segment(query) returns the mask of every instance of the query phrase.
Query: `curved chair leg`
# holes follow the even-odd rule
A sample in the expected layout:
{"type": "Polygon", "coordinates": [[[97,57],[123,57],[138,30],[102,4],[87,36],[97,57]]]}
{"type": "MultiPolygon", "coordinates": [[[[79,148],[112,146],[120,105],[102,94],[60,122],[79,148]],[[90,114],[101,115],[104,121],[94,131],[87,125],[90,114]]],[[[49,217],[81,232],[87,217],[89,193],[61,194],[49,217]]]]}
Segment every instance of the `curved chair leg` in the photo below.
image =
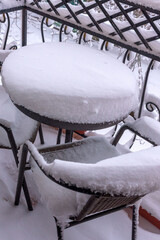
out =
{"type": "MultiPolygon", "coordinates": [[[[1,124],[0,125],[6,132],[8,136],[9,141],[11,146],[11,149],[13,153],[16,164],[17,168],[19,163],[18,158],[18,152],[16,143],[11,129],[6,127],[1,124]]],[[[24,193],[28,207],[28,208],[30,211],[33,210],[29,194],[28,188],[26,183],[25,178],[23,178],[22,185],[24,193]]]]}
{"type": "Polygon", "coordinates": [[[134,204],[133,206],[132,213],[132,240],[136,240],[137,236],[137,227],[139,215],[137,212],[137,208],[134,204]]]}
{"type": "Polygon", "coordinates": [[[28,210],[31,211],[33,210],[31,201],[29,193],[26,182],[24,176],[24,174],[26,162],[28,150],[28,148],[26,144],[23,145],[21,160],[19,168],[19,172],[17,184],[15,199],[15,205],[19,205],[20,196],[21,192],[21,188],[23,187],[24,192],[26,200],[28,206],[28,210]]]}
{"type": "Polygon", "coordinates": [[[64,232],[62,227],[59,225],[58,221],[54,216],[55,219],[57,231],[58,240],[63,240],[63,232],[64,232]]]}

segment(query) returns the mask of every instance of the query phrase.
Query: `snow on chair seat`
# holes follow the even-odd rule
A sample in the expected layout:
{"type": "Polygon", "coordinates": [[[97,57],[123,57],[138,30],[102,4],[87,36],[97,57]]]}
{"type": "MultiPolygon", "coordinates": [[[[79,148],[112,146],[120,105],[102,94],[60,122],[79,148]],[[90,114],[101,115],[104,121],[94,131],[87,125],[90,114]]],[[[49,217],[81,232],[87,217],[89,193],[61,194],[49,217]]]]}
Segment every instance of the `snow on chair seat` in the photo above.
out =
{"type": "MultiPolygon", "coordinates": [[[[65,228],[75,225],[89,219],[113,212],[134,204],[138,200],[145,195],[160,189],[160,156],[159,158],[160,146],[139,152],[120,155],[116,148],[109,143],[104,137],[90,137],[79,141],[63,145],[55,146],[49,149],[42,149],[38,151],[32,143],[28,142],[23,146],[23,151],[30,151],[32,158],[31,160],[32,164],[33,176],[40,192],[42,202],[45,204],[56,219],[59,239],[63,239],[61,225],[65,228]],[[105,150],[98,148],[101,144],[105,150]],[[97,163],[95,163],[95,154],[97,159],[97,163]],[[100,153],[103,152],[103,157],[100,153]],[[92,163],[92,157],[94,158],[92,163]]],[[[21,167],[23,164],[25,167],[25,160],[23,155],[20,168],[22,176],[24,171],[21,167]]],[[[135,207],[133,207],[133,225],[135,228],[135,207]]],[[[135,232],[133,231],[132,239],[135,239],[135,232]]]]}

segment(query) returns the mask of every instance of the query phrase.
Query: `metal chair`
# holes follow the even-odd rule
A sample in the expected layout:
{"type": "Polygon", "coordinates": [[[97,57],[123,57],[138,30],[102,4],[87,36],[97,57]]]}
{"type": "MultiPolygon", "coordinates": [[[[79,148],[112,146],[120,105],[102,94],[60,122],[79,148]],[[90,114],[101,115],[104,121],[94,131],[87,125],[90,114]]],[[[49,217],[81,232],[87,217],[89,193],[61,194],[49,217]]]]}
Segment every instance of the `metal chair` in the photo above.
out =
{"type": "MultiPolygon", "coordinates": [[[[35,121],[26,116],[17,109],[12,102],[9,97],[2,85],[0,84],[0,137],[0,148],[10,149],[12,150],[16,165],[18,166],[19,161],[18,158],[18,150],[21,145],[24,144],[25,141],[29,139],[34,142],[36,135],[37,131],[39,128],[39,124],[35,121]]],[[[22,184],[24,192],[28,207],[29,210],[32,210],[32,206],[27,186],[25,179],[24,179],[22,184]]],[[[0,50],[0,73],[1,71],[1,67],[5,59],[13,50],[0,50]]]]}
{"type": "Polygon", "coordinates": [[[146,153],[148,158],[160,151],[160,147],[148,149],[139,155],[139,152],[120,155],[117,149],[107,141],[105,137],[91,137],[71,143],[64,144],[38,150],[31,142],[27,141],[23,148],[15,200],[15,204],[18,205],[20,197],[21,187],[23,181],[28,149],[31,154],[31,167],[35,181],[41,195],[41,199],[53,214],[56,222],[58,239],[63,240],[63,230],[76,225],[120,210],[133,205],[132,230],[132,240],[136,239],[137,220],[138,216],[137,211],[137,206],[135,203],[145,195],[160,188],[160,178],[159,173],[160,165],[160,161],[157,161],[157,156],[151,161],[157,164],[154,168],[154,180],[151,185],[146,188],[146,182],[148,182],[148,178],[152,173],[149,172],[147,163],[145,165],[146,157],[146,153]],[[138,173],[129,164],[126,170],[127,164],[135,162],[139,166],[138,173]],[[114,170],[116,165],[119,168],[118,180],[114,170]],[[143,170],[144,179],[139,175],[143,170]],[[128,179],[124,179],[127,173],[128,179]]]}
{"type": "MultiPolygon", "coordinates": [[[[5,91],[3,87],[4,86],[0,86],[0,137],[0,148],[11,149],[17,166],[18,167],[19,160],[18,159],[18,150],[21,144],[23,144],[28,138],[32,141],[34,141],[38,127],[38,123],[35,121],[26,116],[17,109],[11,101],[8,95],[5,91]]],[[[29,210],[32,210],[32,205],[30,200],[28,191],[26,183],[24,178],[23,183],[23,188],[29,210]]]]}

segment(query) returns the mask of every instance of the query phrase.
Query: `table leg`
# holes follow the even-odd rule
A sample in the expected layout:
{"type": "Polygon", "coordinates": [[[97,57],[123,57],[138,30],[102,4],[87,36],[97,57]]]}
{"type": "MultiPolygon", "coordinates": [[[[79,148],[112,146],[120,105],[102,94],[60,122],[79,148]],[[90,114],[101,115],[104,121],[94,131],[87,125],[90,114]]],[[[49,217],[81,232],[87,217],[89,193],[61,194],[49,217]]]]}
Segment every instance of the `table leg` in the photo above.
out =
{"type": "Polygon", "coordinates": [[[57,138],[57,144],[60,144],[61,140],[62,132],[62,128],[59,128],[57,138]]]}
{"type": "Polygon", "coordinates": [[[22,46],[26,46],[27,44],[27,11],[28,10],[24,9],[22,11],[22,40],[21,38],[22,44],[21,42],[22,46]]]}
{"type": "Polygon", "coordinates": [[[68,130],[66,129],[65,143],[72,142],[73,132],[72,130],[68,130]]]}

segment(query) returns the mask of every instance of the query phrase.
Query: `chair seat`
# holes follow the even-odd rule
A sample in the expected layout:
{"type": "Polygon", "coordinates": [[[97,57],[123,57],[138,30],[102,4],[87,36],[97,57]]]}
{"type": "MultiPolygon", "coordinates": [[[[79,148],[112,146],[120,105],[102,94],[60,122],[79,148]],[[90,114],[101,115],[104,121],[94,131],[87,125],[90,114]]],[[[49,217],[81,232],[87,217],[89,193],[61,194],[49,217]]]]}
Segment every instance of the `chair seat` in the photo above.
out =
{"type": "MultiPolygon", "coordinates": [[[[0,124],[4,125],[6,127],[11,128],[12,131],[17,145],[17,148],[27,140],[32,138],[33,132],[36,130],[37,126],[37,122],[33,120],[26,116],[17,109],[11,101],[8,95],[5,91],[3,87],[4,86],[0,86],[0,110],[1,108],[0,115],[0,124]]],[[[1,135],[0,142],[0,146],[10,148],[10,144],[8,138],[8,137],[4,129],[1,126],[0,131],[0,137],[1,135]]]]}
{"type": "MultiPolygon", "coordinates": [[[[83,207],[86,202],[89,198],[89,195],[76,192],[63,187],[55,183],[48,178],[44,174],[37,165],[33,159],[32,162],[33,177],[35,182],[41,195],[41,200],[50,211],[52,215],[57,217],[58,219],[62,218],[66,220],[72,216],[76,216],[83,207]]],[[[74,161],[84,163],[82,162],[89,163],[95,163],[103,159],[107,156],[112,157],[118,156],[120,154],[115,147],[111,146],[109,142],[107,141],[105,137],[91,137],[79,142],[73,143],[74,147],[72,147],[72,144],[67,144],[59,146],[53,147],[57,150],[51,152],[39,150],[43,152],[42,154],[46,161],[46,162],[50,163],[54,161],[54,159],[64,159],[70,161],[74,161]]]]}

